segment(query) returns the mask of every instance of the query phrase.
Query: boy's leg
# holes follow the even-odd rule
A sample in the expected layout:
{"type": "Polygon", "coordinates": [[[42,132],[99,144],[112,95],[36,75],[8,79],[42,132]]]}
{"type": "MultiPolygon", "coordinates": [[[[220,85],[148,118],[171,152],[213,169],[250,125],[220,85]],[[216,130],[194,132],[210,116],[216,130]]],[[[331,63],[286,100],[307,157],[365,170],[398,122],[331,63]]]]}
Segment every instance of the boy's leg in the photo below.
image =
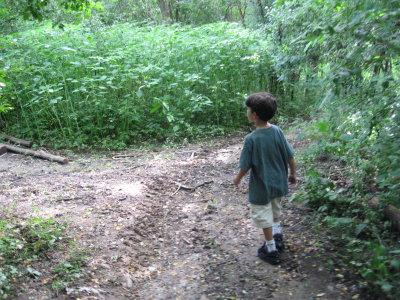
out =
{"type": "Polygon", "coordinates": [[[279,234],[283,233],[281,231],[280,221],[281,211],[281,206],[280,201],[281,203],[281,197],[277,197],[279,198],[274,198],[271,202],[272,209],[273,215],[273,235],[279,234]]]}
{"type": "Polygon", "coordinates": [[[251,214],[252,223],[257,227],[262,229],[264,234],[265,239],[265,243],[258,250],[258,257],[267,262],[271,264],[277,264],[280,262],[279,255],[276,249],[275,242],[273,236],[272,230],[273,216],[272,210],[271,203],[265,205],[256,205],[250,204],[251,214]]]}
{"type": "Polygon", "coordinates": [[[268,227],[270,228],[263,228],[263,230],[264,236],[266,241],[270,241],[273,240],[273,231],[272,227],[268,227]]]}
{"type": "Polygon", "coordinates": [[[273,227],[272,231],[273,239],[275,240],[276,248],[279,250],[283,250],[284,246],[283,239],[283,235],[281,229],[280,222],[281,210],[281,206],[280,201],[281,203],[281,197],[279,197],[272,200],[271,203],[273,215],[273,227]]]}
{"type": "Polygon", "coordinates": [[[277,250],[274,238],[273,237],[273,231],[272,227],[267,227],[269,228],[263,228],[263,230],[265,241],[265,245],[267,248],[268,252],[270,252],[277,251],[277,250]]]}
{"type": "Polygon", "coordinates": [[[281,234],[282,233],[280,221],[280,218],[274,218],[273,221],[273,233],[272,233],[273,235],[277,234],[281,234]]]}
{"type": "Polygon", "coordinates": [[[272,232],[272,226],[270,227],[264,228],[262,229],[264,234],[265,242],[262,247],[258,250],[258,257],[263,260],[273,265],[280,263],[280,259],[279,254],[276,248],[275,243],[272,232]]]}

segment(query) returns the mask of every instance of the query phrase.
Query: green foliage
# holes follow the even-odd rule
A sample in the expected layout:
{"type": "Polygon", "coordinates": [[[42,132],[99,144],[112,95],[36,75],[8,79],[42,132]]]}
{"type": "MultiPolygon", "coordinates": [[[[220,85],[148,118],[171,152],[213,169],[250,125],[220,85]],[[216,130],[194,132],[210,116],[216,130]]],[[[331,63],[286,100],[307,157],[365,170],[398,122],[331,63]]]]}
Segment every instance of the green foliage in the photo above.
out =
{"type": "Polygon", "coordinates": [[[93,11],[89,22],[92,23],[97,20],[103,25],[110,25],[123,22],[151,22],[157,24],[162,23],[162,18],[161,13],[156,1],[150,0],[143,1],[129,0],[107,0],[103,2],[104,9],[102,10],[93,11]]]}
{"type": "Polygon", "coordinates": [[[398,250],[389,251],[385,246],[381,245],[371,242],[368,247],[372,250],[372,255],[373,257],[368,260],[365,265],[361,270],[361,275],[365,278],[372,282],[387,295],[391,299],[398,299],[400,296],[399,285],[400,275],[400,256],[399,258],[400,251],[398,250]]]}
{"type": "Polygon", "coordinates": [[[171,15],[175,22],[180,22],[188,24],[203,24],[221,21],[244,21],[244,16],[246,8],[247,4],[245,0],[184,0],[182,1],[176,1],[175,8],[176,13],[171,15]]]}
{"type": "Polygon", "coordinates": [[[144,0],[140,1],[134,0],[105,0],[101,1],[91,0],[51,0],[33,1],[29,0],[0,1],[0,27],[3,33],[15,32],[23,23],[21,19],[39,21],[51,21],[54,25],[64,29],[65,24],[69,24],[83,21],[90,26],[96,25],[110,25],[122,22],[150,22],[158,24],[164,23],[203,24],[224,21],[235,21],[244,23],[247,13],[247,0],[144,0]]]}
{"type": "MultiPolygon", "coordinates": [[[[303,191],[297,194],[294,199],[305,203],[317,211],[322,222],[329,231],[330,242],[339,247],[340,259],[335,262],[350,266],[365,279],[365,286],[372,293],[383,293],[390,299],[398,299],[399,277],[398,267],[400,259],[396,243],[389,231],[390,223],[382,221],[382,214],[370,209],[366,200],[373,196],[369,193],[374,190],[371,179],[377,171],[374,167],[375,161],[371,164],[369,157],[355,158],[352,151],[369,155],[357,147],[371,146],[366,141],[360,145],[357,135],[349,137],[350,134],[344,135],[339,131],[334,130],[330,124],[323,122],[310,127],[309,132],[320,143],[315,143],[304,155],[303,160],[307,170],[304,179],[303,191]]],[[[394,196],[392,189],[382,194],[394,196]]]]}
{"type": "MultiPolygon", "coordinates": [[[[0,112],[12,110],[6,115],[0,114],[0,119],[11,133],[60,146],[85,148],[94,145],[103,148],[122,148],[144,140],[169,141],[223,133],[244,124],[243,98],[249,92],[269,90],[279,98],[279,119],[292,118],[313,120],[304,135],[312,138],[315,144],[304,159],[308,169],[302,198],[318,211],[325,225],[334,232],[341,232],[334,241],[342,241],[345,261],[351,264],[366,281],[370,290],[393,299],[398,298],[399,254],[387,234],[388,224],[380,222],[380,216],[366,208],[365,199],[378,195],[382,202],[400,207],[400,156],[399,73],[400,33],[399,28],[400,4],[399,0],[326,0],[271,0],[249,1],[247,14],[247,3],[237,0],[172,1],[141,1],[103,1],[104,9],[99,10],[81,26],[68,26],[62,33],[47,26],[0,38],[0,112]],[[116,24],[122,21],[176,22],[200,24],[222,19],[244,21],[257,26],[257,30],[246,29],[234,24],[218,23],[195,27],[177,25],[157,26],[142,24],[116,24]],[[315,166],[323,163],[322,157],[333,165],[323,175],[315,166]],[[337,168],[344,170],[345,183],[334,179],[337,168]]],[[[12,32],[5,24],[21,13],[11,2],[0,1],[0,15],[4,21],[0,26],[12,32]]],[[[34,1],[41,15],[47,1],[34,1]]],[[[81,0],[73,1],[59,0],[52,3],[86,3],[81,0]]],[[[56,14],[52,9],[54,17],[65,20],[65,16],[56,14]]],[[[23,4],[29,2],[20,0],[12,2],[23,4]]]]}
{"type": "Polygon", "coordinates": [[[352,211],[355,215],[361,210],[357,199],[352,194],[352,197],[347,197],[343,195],[344,189],[342,188],[337,189],[334,183],[328,179],[322,177],[314,168],[307,171],[305,186],[304,187],[307,192],[307,196],[303,201],[312,207],[319,209],[317,210],[322,213],[329,212],[334,215],[352,216],[352,211]]]}
{"type": "Polygon", "coordinates": [[[74,22],[83,18],[81,17],[90,17],[92,9],[93,10],[103,9],[100,1],[85,0],[18,0],[8,1],[0,0],[0,27],[2,34],[6,34],[18,31],[25,27],[26,28],[31,28],[35,22],[46,20],[52,21],[54,26],[58,26],[62,29],[64,23],[74,22]],[[27,20],[31,20],[34,22],[27,22],[27,20]]]}
{"type": "Polygon", "coordinates": [[[59,263],[52,271],[53,275],[50,284],[52,289],[57,295],[71,285],[72,283],[81,278],[84,277],[84,273],[81,268],[85,265],[85,261],[87,257],[84,252],[81,251],[71,252],[68,259],[59,263]]]}
{"type": "Polygon", "coordinates": [[[93,32],[83,28],[71,27],[62,32],[43,27],[5,38],[9,47],[1,49],[2,63],[7,72],[9,83],[4,89],[15,110],[6,116],[5,121],[10,126],[9,130],[43,142],[58,141],[58,146],[81,147],[96,145],[102,148],[123,148],[136,141],[186,138],[207,135],[212,131],[228,130],[244,123],[243,99],[246,92],[260,90],[264,83],[261,76],[268,68],[259,35],[234,24],[218,23],[195,28],[178,26],[138,26],[126,24],[116,25],[93,32]]]}
{"type": "Polygon", "coordinates": [[[31,267],[31,262],[37,259],[43,255],[49,250],[54,248],[57,244],[63,238],[65,225],[59,224],[54,219],[47,219],[36,218],[25,220],[7,220],[0,221],[0,299],[7,299],[13,292],[13,283],[23,276],[36,278],[42,274],[31,267]]]}
{"type": "Polygon", "coordinates": [[[42,21],[44,17],[48,12],[49,6],[54,5],[59,8],[66,10],[77,11],[88,11],[91,7],[95,7],[102,4],[100,2],[96,2],[92,0],[36,0],[30,1],[19,1],[21,6],[23,6],[24,18],[25,19],[33,18],[42,21]]]}
{"type": "Polygon", "coordinates": [[[304,189],[294,197],[294,200],[303,202],[317,211],[319,215],[320,227],[323,223],[325,230],[329,230],[328,241],[337,247],[335,255],[335,265],[342,265],[348,268],[349,264],[352,269],[365,279],[364,287],[368,289],[370,293],[383,294],[389,299],[399,299],[400,260],[400,251],[396,249],[396,243],[388,230],[389,223],[382,222],[382,216],[375,211],[370,210],[363,200],[364,192],[355,186],[347,189],[338,186],[331,180],[323,176],[321,172],[311,167],[306,173],[304,189]]]}
{"type": "Polygon", "coordinates": [[[268,4],[260,14],[263,20],[262,24],[269,43],[267,51],[272,69],[268,74],[271,91],[283,100],[282,109],[298,114],[300,108],[305,108],[314,120],[309,131],[317,134],[318,143],[316,146],[324,153],[347,164],[357,185],[364,185],[365,189],[375,190],[383,201],[400,207],[398,195],[400,191],[400,132],[399,99],[400,74],[398,66],[400,49],[400,33],[399,29],[400,2],[393,0],[378,1],[366,0],[347,1],[335,0],[324,1],[314,0],[301,1],[287,0],[268,4]]]}
{"type": "Polygon", "coordinates": [[[5,221],[0,221],[0,229],[2,234],[1,239],[1,256],[2,258],[12,262],[19,262],[25,259],[31,259],[36,257],[45,251],[54,247],[55,243],[61,238],[64,226],[57,223],[53,219],[49,219],[33,218],[35,219],[30,219],[16,223],[5,221]]]}

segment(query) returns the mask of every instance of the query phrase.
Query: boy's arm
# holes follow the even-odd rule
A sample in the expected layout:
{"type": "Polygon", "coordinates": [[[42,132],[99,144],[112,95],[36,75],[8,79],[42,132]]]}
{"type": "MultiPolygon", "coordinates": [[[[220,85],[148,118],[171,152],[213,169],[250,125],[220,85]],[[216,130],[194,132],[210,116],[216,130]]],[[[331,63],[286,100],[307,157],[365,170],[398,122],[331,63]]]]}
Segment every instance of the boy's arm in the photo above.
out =
{"type": "Polygon", "coordinates": [[[288,162],[289,164],[289,177],[288,179],[290,183],[295,184],[297,182],[296,173],[296,164],[294,158],[290,158],[288,162]]]}
{"type": "Polygon", "coordinates": [[[246,174],[248,171],[249,170],[241,169],[240,169],[238,173],[234,179],[233,182],[235,185],[236,186],[238,187],[242,179],[246,174]]]}

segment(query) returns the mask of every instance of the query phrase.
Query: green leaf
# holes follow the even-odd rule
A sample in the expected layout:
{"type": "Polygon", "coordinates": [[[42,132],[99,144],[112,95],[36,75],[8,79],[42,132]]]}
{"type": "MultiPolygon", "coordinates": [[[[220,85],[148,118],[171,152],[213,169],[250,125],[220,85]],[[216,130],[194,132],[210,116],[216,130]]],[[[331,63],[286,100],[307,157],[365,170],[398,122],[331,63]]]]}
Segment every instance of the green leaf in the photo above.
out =
{"type": "Polygon", "coordinates": [[[161,107],[162,106],[161,103],[155,103],[153,106],[152,110],[149,112],[152,114],[158,111],[161,107]]]}
{"type": "Polygon", "coordinates": [[[306,52],[307,52],[308,48],[313,44],[313,41],[310,41],[306,46],[303,51],[306,52]]]}
{"type": "Polygon", "coordinates": [[[167,116],[168,123],[169,121],[170,123],[174,121],[175,119],[173,115],[169,114],[167,116]]]}
{"type": "Polygon", "coordinates": [[[69,47],[62,47],[60,48],[67,51],[76,52],[76,50],[69,47]]]}
{"type": "Polygon", "coordinates": [[[396,259],[392,259],[390,262],[390,265],[397,270],[400,270],[400,261],[396,259]]]}
{"type": "Polygon", "coordinates": [[[27,267],[27,269],[28,273],[34,277],[37,277],[41,275],[41,272],[38,271],[30,267],[27,267]]]}
{"type": "Polygon", "coordinates": [[[400,175],[400,168],[397,169],[390,174],[394,177],[396,177],[400,175]]]}
{"type": "Polygon", "coordinates": [[[349,134],[343,134],[338,138],[341,140],[347,142],[349,142],[354,139],[353,135],[349,134]]]}
{"type": "Polygon", "coordinates": [[[355,231],[355,235],[358,236],[364,229],[367,225],[368,224],[363,223],[361,224],[360,224],[356,227],[355,231]]]}
{"type": "Polygon", "coordinates": [[[353,221],[352,218],[344,217],[340,218],[337,218],[335,221],[336,224],[349,224],[353,221]]]}
{"type": "Polygon", "coordinates": [[[162,104],[165,110],[169,111],[170,107],[169,109],[169,104],[168,103],[163,101],[162,104]]]}
{"type": "Polygon", "coordinates": [[[381,282],[381,286],[382,290],[386,292],[390,292],[392,290],[393,286],[389,283],[385,281],[383,282],[381,282]]]}
{"type": "Polygon", "coordinates": [[[329,128],[329,124],[327,123],[317,123],[318,131],[321,132],[327,132],[329,128]]]}
{"type": "Polygon", "coordinates": [[[102,2],[101,1],[97,1],[91,5],[91,7],[97,10],[102,11],[104,10],[104,7],[102,2]]]}

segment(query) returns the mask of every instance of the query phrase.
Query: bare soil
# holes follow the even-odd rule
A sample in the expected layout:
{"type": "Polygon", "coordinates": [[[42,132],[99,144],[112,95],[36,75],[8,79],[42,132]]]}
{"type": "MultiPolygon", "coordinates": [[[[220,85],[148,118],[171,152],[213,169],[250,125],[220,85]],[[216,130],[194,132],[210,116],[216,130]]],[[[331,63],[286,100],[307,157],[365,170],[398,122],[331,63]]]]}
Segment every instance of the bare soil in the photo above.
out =
{"type": "MultiPolygon", "coordinates": [[[[53,250],[32,265],[42,274],[34,279],[18,281],[17,299],[272,299],[356,299],[361,297],[357,285],[345,276],[345,270],[326,269],[327,254],[320,251],[317,242],[324,239],[323,233],[315,233],[309,221],[311,213],[308,209],[285,199],[284,204],[283,228],[287,246],[280,265],[272,266],[258,259],[256,254],[263,241],[261,232],[250,224],[247,203],[247,181],[238,190],[232,184],[244,134],[239,134],[212,143],[191,145],[177,149],[143,151],[133,150],[128,152],[91,155],[76,154],[68,157],[73,160],[68,166],[11,153],[0,155],[0,219],[14,215],[20,218],[53,218],[59,222],[68,222],[67,231],[78,247],[85,250],[88,257],[82,272],[86,275],[56,295],[47,284],[53,275],[48,271],[72,250],[67,244],[61,249],[53,250]]],[[[300,149],[303,145],[295,140],[294,135],[289,135],[295,148],[300,149]]],[[[292,192],[299,187],[291,186],[292,192]]]]}

